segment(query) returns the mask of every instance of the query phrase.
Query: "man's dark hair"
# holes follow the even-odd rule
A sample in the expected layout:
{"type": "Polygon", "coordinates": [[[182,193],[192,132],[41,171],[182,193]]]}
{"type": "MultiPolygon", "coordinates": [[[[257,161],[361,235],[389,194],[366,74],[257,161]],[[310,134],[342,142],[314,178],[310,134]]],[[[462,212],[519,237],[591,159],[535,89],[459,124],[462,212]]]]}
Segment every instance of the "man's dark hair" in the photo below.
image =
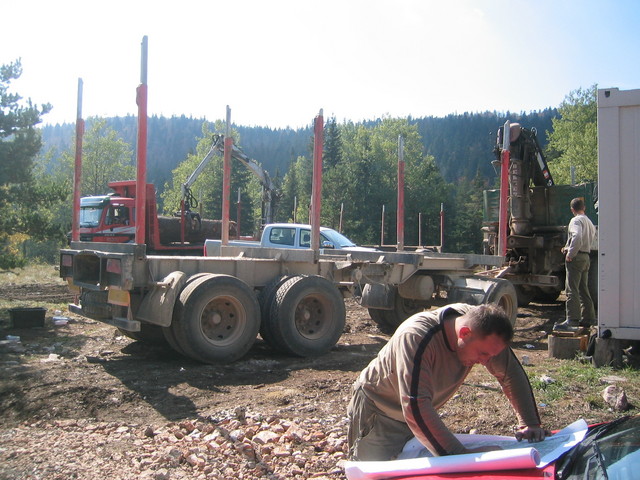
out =
{"type": "Polygon", "coordinates": [[[570,205],[571,208],[576,211],[584,211],[585,209],[585,204],[583,199],[581,198],[575,198],[571,200],[570,205]]]}
{"type": "Polygon", "coordinates": [[[484,304],[472,307],[467,314],[471,328],[483,338],[487,336],[495,334],[507,344],[512,340],[514,333],[513,327],[508,316],[502,308],[495,304],[484,304]]]}

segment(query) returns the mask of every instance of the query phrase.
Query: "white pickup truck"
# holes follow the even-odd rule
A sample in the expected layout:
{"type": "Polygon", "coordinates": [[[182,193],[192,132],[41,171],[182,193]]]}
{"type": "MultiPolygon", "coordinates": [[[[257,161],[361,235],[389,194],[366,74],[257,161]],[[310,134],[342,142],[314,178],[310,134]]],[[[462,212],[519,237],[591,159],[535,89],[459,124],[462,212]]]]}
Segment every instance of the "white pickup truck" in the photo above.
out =
{"type": "MultiPolygon", "coordinates": [[[[260,241],[253,241],[233,240],[229,241],[229,246],[242,247],[256,247],[302,249],[311,249],[311,226],[307,224],[279,223],[265,225],[260,241]]],[[[330,228],[320,226],[320,249],[333,249],[345,251],[356,251],[371,252],[376,250],[371,248],[358,246],[342,234],[330,228]]],[[[217,256],[220,252],[221,240],[211,240],[205,241],[204,256],[217,256]]]]}

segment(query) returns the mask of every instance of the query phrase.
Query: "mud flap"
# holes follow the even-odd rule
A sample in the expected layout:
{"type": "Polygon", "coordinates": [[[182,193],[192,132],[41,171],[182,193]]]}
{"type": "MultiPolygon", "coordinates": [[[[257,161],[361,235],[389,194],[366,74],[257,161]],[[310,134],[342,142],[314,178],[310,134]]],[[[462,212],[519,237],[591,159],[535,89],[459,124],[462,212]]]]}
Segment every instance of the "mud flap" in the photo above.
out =
{"type": "Polygon", "coordinates": [[[165,327],[171,326],[174,304],[187,280],[187,276],[184,272],[176,271],[166,276],[162,281],[155,284],[152,290],[147,293],[144,297],[137,313],[135,319],[144,322],[165,327]]]}

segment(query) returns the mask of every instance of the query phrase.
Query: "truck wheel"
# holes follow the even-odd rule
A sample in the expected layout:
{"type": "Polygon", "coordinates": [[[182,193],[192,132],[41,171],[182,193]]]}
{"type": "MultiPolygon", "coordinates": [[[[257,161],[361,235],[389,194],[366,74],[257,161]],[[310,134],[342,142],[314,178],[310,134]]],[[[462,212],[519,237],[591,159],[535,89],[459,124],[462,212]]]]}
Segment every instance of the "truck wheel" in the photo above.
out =
{"type": "Polygon", "coordinates": [[[379,330],[385,333],[392,334],[395,328],[388,324],[385,315],[386,310],[372,308],[368,308],[368,312],[371,318],[377,325],[379,330]]]}
{"type": "Polygon", "coordinates": [[[274,302],[271,307],[268,327],[276,344],[289,354],[302,357],[320,355],[329,351],[337,342],[342,334],[345,324],[346,313],[343,298],[339,290],[328,280],[319,276],[296,276],[287,280],[277,289],[274,302]]]}
{"type": "Polygon", "coordinates": [[[534,298],[539,301],[543,303],[552,303],[556,302],[561,292],[561,290],[550,287],[538,287],[536,294],[534,298]]]}
{"type": "MultiPolygon", "coordinates": [[[[184,356],[187,356],[179,345],[174,332],[172,325],[168,327],[163,327],[163,334],[168,345],[176,352],[184,356]]],[[[173,326],[173,320],[172,323],[173,326]]]]}
{"type": "Polygon", "coordinates": [[[531,287],[520,285],[515,285],[514,287],[516,292],[517,298],[517,305],[520,307],[524,307],[528,305],[533,300],[537,293],[537,289],[535,287],[531,287]]]}
{"type": "Polygon", "coordinates": [[[258,295],[258,300],[261,311],[261,315],[260,334],[264,341],[275,350],[285,354],[286,352],[283,346],[279,345],[275,338],[271,328],[270,317],[271,308],[275,301],[277,291],[283,283],[284,283],[293,277],[291,276],[282,276],[270,282],[262,289],[258,295]]]}
{"type": "MultiPolygon", "coordinates": [[[[172,325],[168,327],[163,327],[163,333],[166,341],[173,350],[182,355],[186,357],[187,356],[183,350],[178,343],[174,329],[173,325],[180,322],[175,320],[176,314],[177,309],[174,309],[174,313],[172,321],[172,325]]],[[[205,273],[198,273],[188,278],[183,289],[187,287],[191,283],[200,278],[211,274],[205,273]]]]}
{"type": "Polygon", "coordinates": [[[256,339],[260,323],[260,311],[257,299],[252,289],[244,282],[233,276],[212,274],[203,276],[190,283],[184,288],[176,305],[172,327],[178,345],[187,356],[204,363],[226,363],[235,361],[247,353],[256,339]]]}
{"type": "Polygon", "coordinates": [[[518,303],[516,291],[512,283],[504,279],[495,279],[495,283],[490,289],[485,303],[494,303],[501,307],[506,312],[510,319],[513,326],[514,326],[517,318],[517,311],[518,303]]]}
{"type": "Polygon", "coordinates": [[[380,330],[385,333],[393,333],[402,322],[414,314],[424,310],[425,306],[413,300],[404,298],[399,295],[397,287],[391,287],[394,299],[393,309],[387,310],[380,309],[369,309],[370,316],[378,325],[380,330]],[[371,311],[375,310],[375,314],[371,311]]]}
{"type": "Polygon", "coordinates": [[[131,339],[152,345],[163,346],[167,346],[167,342],[162,331],[162,327],[150,324],[142,323],[140,332],[132,332],[118,327],[119,332],[131,339]]]}

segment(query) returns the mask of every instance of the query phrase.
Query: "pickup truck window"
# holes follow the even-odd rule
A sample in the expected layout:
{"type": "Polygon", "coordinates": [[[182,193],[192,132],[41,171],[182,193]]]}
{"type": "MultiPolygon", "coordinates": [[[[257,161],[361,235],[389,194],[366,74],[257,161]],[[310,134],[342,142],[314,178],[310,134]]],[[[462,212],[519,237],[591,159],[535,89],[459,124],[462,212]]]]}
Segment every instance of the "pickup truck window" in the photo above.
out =
{"type": "MultiPolygon", "coordinates": [[[[310,230],[301,230],[300,233],[300,246],[303,247],[309,248],[310,246],[311,233],[310,230]]],[[[326,242],[333,244],[325,235],[321,233],[320,235],[321,239],[320,243],[323,244],[326,242]]]]}
{"type": "Polygon", "coordinates": [[[295,238],[295,228],[272,228],[269,237],[269,241],[274,244],[294,246],[295,238]]]}
{"type": "Polygon", "coordinates": [[[301,230],[300,246],[303,247],[310,247],[310,240],[311,236],[310,231],[306,230],[301,230]]]}

